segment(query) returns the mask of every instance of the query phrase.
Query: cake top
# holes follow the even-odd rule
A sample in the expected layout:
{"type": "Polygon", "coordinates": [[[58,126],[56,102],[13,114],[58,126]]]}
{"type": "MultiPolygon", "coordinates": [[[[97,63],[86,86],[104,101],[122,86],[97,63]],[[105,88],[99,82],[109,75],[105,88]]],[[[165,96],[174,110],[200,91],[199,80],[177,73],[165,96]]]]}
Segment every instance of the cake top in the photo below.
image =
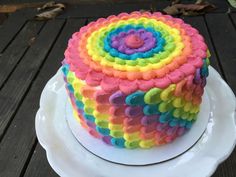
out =
{"type": "Polygon", "coordinates": [[[123,92],[128,93],[138,89],[146,91],[153,87],[164,88],[168,87],[170,84],[179,82],[184,78],[193,77],[204,64],[205,60],[208,56],[207,47],[202,36],[198,32],[198,31],[178,18],[174,18],[168,15],[163,15],[158,12],[154,13],[144,12],[135,12],[131,13],[122,13],[116,16],[112,15],[107,18],[101,18],[81,28],[79,32],[74,33],[72,39],[69,40],[68,47],[65,52],[65,63],[69,64],[70,68],[76,75],[80,79],[85,80],[88,85],[95,86],[100,86],[107,91],[115,91],[119,87],[123,92]]]}

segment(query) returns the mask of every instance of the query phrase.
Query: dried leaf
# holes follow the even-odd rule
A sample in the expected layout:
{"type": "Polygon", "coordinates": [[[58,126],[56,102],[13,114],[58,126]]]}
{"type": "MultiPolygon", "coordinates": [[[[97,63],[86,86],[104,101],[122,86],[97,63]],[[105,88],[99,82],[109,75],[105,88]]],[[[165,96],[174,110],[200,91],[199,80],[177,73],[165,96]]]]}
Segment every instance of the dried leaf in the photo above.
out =
{"type": "Polygon", "coordinates": [[[175,4],[171,6],[169,6],[162,10],[169,15],[175,15],[179,14],[188,15],[197,15],[202,14],[211,10],[215,9],[215,6],[213,4],[207,3],[203,3],[205,4],[175,4]]]}
{"type": "Polygon", "coordinates": [[[177,4],[181,2],[181,0],[172,0],[171,4],[173,4],[171,5],[177,4]]]}
{"type": "Polygon", "coordinates": [[[35,19],[38,20],[46,20],[54,18],[64,10],[60,8],[56,8],[54,9],[53,9],[49,11],[43,12],[35,16],[35,19]]]}
{"type": "Polygon", "coordinates": [[[199,12],[189,11],[183,11],[182,15],[187,16],[195,16],[199,15],[204,14],[203,12],[199,12]]]}
{"type": "Polygon", "coordinates": [[[228,0],[228,1],[232,7],[236,8],[236,0],[228,0]]]}
{"type": "Polygon", "coordinates": [[[188,11],[200,11],[206,9],[208,7],[214,7],[210,4],[176,4],[176,6],[175,4],[176,8],[182,10],[182,9],[188,11]]]}
{"type": "Polygon", "coordinates": [[[42,7],[38,8],[38,10],[50,9],[46,11],[36,15],[35,18],[37,20],[48,20],[54,18],[60,14],[65,8],[65,5],[60,3],[56,4],[56,3],[52,1],[50,2],[49,2],[43,5],[42,7]]]}
{"type": "Polygon", "coordinates": [[[176,6],[172,5],[173,6],[168,6],[164,9],[162,10],[167,14],[172,15],[176,15],[180,14],[180,12],[177,8],[176,6]]]}
{"type": "Polygon", "coordinates": [[[205,2],[205,0],[198,0],[194,3],[197,4],[204,4],[205,2]]]}
{"type": "Polygon", "coordinates": [[[49,1],[51,2],[48,2],[41,7],[37,8],[38,11],[44,10],[55,6],[56,3],[53,1],[49,1]]]}

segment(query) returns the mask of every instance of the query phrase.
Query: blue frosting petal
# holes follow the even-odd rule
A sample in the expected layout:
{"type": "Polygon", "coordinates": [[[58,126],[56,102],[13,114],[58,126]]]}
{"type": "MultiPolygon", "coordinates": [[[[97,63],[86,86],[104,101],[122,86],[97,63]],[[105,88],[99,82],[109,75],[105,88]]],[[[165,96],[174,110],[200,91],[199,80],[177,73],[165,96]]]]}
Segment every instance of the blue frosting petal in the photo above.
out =
{"type": "Polygon", "coordinates": [[[112,138],[111,140],[111,144],[117,147],[124,148],[125,147],[124,143],[125,145],[125,140],[122,138],[112,138]]]}
{"type": "Polygon", "coordinates": [[[106,136],[110,135],[110,130],[106,128],[103,128],[96,126],[96,130],[103,135],[106,136]]]}
{"type": "Polygon", "coordinates": [[[87,121],[95,122],[95,120],[94,116],[87,114],[83,113],[85,114],[83,115],[85,119],[89,120],[87,121]]]}
{"type": "Polygon", "coordinates": [[[131,94],[127,96],[125,101],[127,105],[134,106],[140,106],[145,104],[144,99],[145,92],[139,91],[136,92],[131,94]]]}
{"type": "Polygon", "coordinates": [[[161,114],[158,110],[158,105],[154,104],[156,105],[146,105],[143,109],[143,113],[146,115],[152,115],[156,114],[160,115],[161,114]]]}

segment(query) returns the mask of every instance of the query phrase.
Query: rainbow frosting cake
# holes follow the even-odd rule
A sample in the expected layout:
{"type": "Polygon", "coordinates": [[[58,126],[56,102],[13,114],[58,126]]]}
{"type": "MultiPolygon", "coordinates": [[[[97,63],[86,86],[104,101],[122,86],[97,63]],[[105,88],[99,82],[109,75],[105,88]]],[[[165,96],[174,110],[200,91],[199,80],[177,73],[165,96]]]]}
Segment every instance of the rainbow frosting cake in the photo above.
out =
{"type": "Polygon", "coordinates": [[[93,136],[108,144],[116,147],[133,149],[136,148],[149,148],[166,144],[171,142],[190,130],[197,117],[200,107],[208,73],[209,58],[210,54],[203,38],[198,31],[189,25],[184,23],[183,20],[159,13],[139,12],[123,13],[116,16],[112,15],[107,18],[101,18],[81,28],[79,32],[74,33],[68,44],[65,54],[62,69],[67,90],[73,110],[74,116],[78,123],[93,136]]]}

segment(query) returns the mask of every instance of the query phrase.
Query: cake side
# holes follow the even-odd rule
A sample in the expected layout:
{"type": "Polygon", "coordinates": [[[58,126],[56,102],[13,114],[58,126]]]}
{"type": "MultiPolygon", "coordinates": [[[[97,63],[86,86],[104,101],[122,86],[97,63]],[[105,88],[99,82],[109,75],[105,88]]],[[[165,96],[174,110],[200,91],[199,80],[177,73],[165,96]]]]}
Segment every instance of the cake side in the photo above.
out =
{"type": "Polygon", "coordinates": [[[196,120],[208,74],[209,56],[208,50],[203,38],[196,29],[185,23],[180,19],[158,13],[147,13],[134,12],[130,14],[124,13],[115,16],[111,16],[106,19],[101,18],[80,29],[80,31],[73,34],[72,39],[69,40],[68,47],[65,52],[65,58],[62,68],[67,89],[74,111],[75,117],[82,126],[87,129],[90,134],[108,144],[119,147],[131,148],[148,148],[172,142],[175,139],[188,131],[196,120]]]}

